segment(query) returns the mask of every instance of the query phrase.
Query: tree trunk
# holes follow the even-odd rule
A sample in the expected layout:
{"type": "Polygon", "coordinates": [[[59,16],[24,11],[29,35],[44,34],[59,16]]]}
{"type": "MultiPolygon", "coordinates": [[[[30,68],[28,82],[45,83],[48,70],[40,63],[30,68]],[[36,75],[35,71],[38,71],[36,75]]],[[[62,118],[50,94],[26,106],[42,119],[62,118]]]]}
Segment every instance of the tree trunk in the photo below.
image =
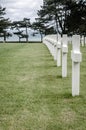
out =
{"type": "Polygon", "coordinates": [[[28,44],[28,35],[27,26],[26,29],[26,41],[28,44]]]}
{"type": "Polygon", "coordinates": [[[4,43],[6,43],[6,33],[4,31],[4,43]]]}
{"type": "Polygon", "coordinates": [[[40,31],[41,39],[41,43],[43,39],[42,33],[40,31]]]}
{"type": "Polygon", "coordinates": [[[19,38],[19,44],[20,42],[20,36],[19,38]]]}

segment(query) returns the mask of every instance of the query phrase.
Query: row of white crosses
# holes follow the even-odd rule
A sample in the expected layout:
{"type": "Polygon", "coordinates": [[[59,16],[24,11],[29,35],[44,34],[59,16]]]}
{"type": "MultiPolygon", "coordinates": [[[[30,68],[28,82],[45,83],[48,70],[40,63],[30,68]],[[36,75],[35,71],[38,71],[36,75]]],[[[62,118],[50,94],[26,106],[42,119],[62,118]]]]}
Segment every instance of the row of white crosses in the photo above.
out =
{"type": "Polygon", "coordinates": [[[82,35],[80,38],[80,42],[82,46],[86,46],[86,37],[82,35]]]}
{"type": "MultiPolygon", "coordinates": [[[[59,36],[58,34],[58,40],[57,42],[57,37],[54,35],[49,35],[43,38],[43,43],[47,46],[50,51],[50,52],[54,58],[54,60],[58,61],[57,62],[57,66],[61,66],[61,51],[62,53],[62,75],[63,79],[65,77],[67,77],[67,61],[68,45],[68,38],[66,34],[61,38],[60,34],[59,36]]],[[[79,95],[80,81],[80,63],[82,59],[82,55],[80,51],[80,36],[78,35],[74,35],[72,38],[72,49],[71,53],[72,65],[72,96],[76,96],[79,95]]]]}

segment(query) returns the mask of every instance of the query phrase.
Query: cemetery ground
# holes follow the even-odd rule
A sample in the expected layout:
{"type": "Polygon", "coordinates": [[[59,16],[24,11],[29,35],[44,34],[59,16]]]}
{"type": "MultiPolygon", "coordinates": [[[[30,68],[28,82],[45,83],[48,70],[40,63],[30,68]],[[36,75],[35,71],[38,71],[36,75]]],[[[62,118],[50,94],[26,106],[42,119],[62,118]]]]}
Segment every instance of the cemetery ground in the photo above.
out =
{"type": "Polygon", "coordinates": [[[68,58],[68,74],[67,78],[62,78],[61,73],[61,67],[57,67],[56,65],[56,61],[54,61],[47,48],[44,44],[40,43],[30,44],[25,44],[21,43],[23,44],[0,44],[0,130],[86,130],[86,47],[81,47],[82,56],[83,58],[81,64],[80,71],[81,69],[80,78],[81,76],[80,85],[80,96],[72,97],[71,92],[71,75],[72,70],[71,51],[71,46],[69,47],[68,58]]]}

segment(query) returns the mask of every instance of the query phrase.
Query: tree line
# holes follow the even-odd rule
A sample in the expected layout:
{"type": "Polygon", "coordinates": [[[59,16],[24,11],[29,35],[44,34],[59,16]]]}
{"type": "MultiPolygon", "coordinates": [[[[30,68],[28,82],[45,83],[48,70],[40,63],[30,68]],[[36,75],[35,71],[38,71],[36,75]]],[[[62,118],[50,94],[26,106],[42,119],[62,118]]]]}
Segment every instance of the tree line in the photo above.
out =
{"type": "Polygon", "coordinates": [[[28,28],[31,27],[30,19],[26,18],[22,18],[24,19],[20,21],[14,21],[12,22],[9,18],[5,18],[4,15],[7,13],[5,12],[6,10],[7,9],[0,6],[0,37],[3,37],[4,38],[4,42],[6,42],[6,38],[12,36],[12,32],[11,34],[10,30],[13,30],[13,33],[18,36],[19,40],[19,43],[21,39],[24,38],[26,39],[26,42],[28,42],[28,36],[29,38],[28,32],[28,28]]]}
{"type": "Polygon", "coordinates": [[[43,36],[43,35],[52,34],[58,34],[58,33],[62,35],[63,34],[73,35],[74,34],[86,35],[86,0],[44,0],[44,3],[40,10],[38,10],[37,14],[38,16],[33,23],[30,22],[30,18],[24,18],[20,21],[13,21],[13,22],[8,18],[6,18],[4,17],[6,13],[6,8],[2,8],[4,7],[0,6],[0,37],[3,37],[5,42],[6,40],[6,38],[13,35],[10,32],[10,30],[13,30],[14,34],[18,36],[20,42],[22,38],[25,38],[27,43],[28,41],[29,36],[28,32],[28,28],[30,28],[34,30],[33,36],[34,36],[39,32],[41,36],[41,41],[43,36]],[[36,32],[34,31],[37,30],[36,32]]]}

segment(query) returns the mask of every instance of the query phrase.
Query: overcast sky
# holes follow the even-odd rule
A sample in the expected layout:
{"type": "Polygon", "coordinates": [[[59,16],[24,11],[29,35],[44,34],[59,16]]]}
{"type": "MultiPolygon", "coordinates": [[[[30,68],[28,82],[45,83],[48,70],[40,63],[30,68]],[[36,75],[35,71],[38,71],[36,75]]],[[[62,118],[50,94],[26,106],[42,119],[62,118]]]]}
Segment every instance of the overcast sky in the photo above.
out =
{"type": "Polygon", "coordinates": [[[43,0],[0,0],[0,3],[2,7],[6,7],[6,17],[8,17],[12,20],[22,20],[24,18],[30,18],[32,22],[33,20],[34,22],[34,18],[37,17],[37,10],[41,9],[40,8],[40,4],[41,6],[43,4],[43,0]]]}

